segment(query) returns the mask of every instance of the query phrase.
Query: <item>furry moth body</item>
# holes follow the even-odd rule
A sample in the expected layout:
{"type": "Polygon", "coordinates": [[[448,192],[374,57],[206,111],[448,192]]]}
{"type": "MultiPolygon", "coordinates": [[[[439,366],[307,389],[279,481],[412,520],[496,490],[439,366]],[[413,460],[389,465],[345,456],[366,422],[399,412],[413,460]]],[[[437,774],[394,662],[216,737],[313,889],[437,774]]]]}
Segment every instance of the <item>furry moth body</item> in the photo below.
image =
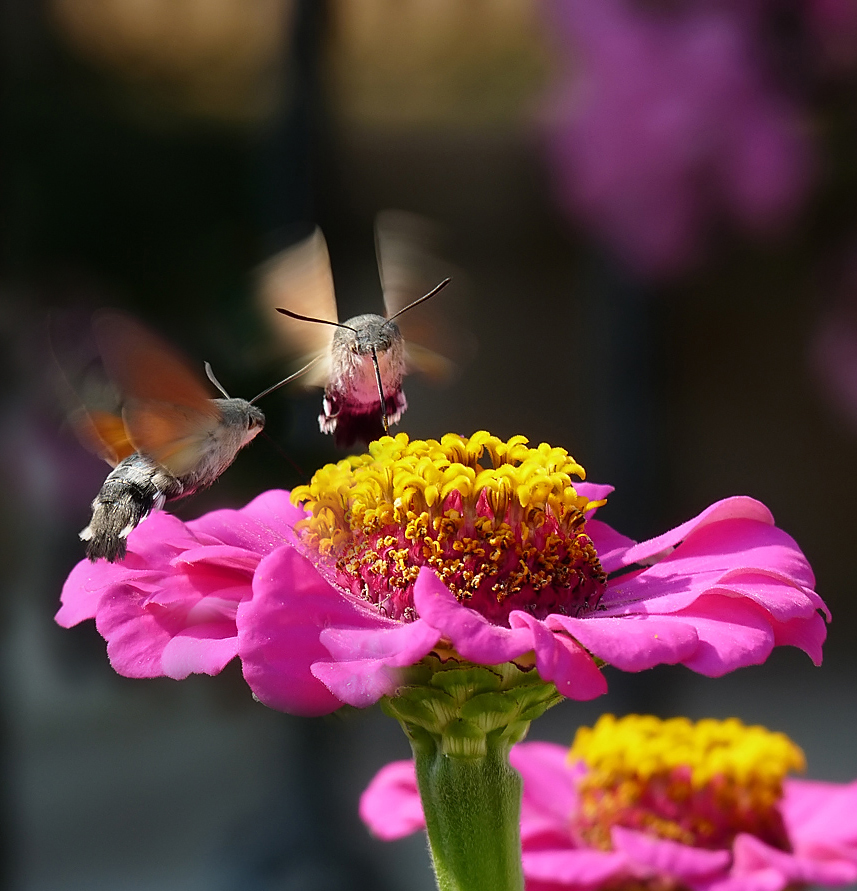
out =
{"type": "Polygon", "coordinates": [[[368,442],[387,432],[389,424],[397,424],[407,407],[407,401],[401,385],[406,371],[404,339],[396,323],[373,314],[365,314],[350,319],[335,330],[330,350],[331,377],[324,393],[319,424],[322,432],[334,435],[337,445],[348,446],[358,441],[368,442]]]}
{"type": "Polygon", "coordinates": [[[401,384],[406,373],[414,369],[440,377],[447,375],[452,365],[443,357],[404,337],[397,320],[404,312],[434,296],[450,282],[448,277],[426,294],[420,288],[428,276],[423,249],[425,222],[405,213],[388,212],[379,216],[376,232],[377,253],[387,315],[363,314],[339,323],[327,246],[320,230],[270,261],[263,269],[260,296],[265,309],[274,308],[289,319],[277,330],[293,352],[300,353],[302,367],[282,383],[301,377],[305,385],[325,387],[319,423],[322,432],[332,434],[338,446],[346,448],[359,441],[368,442],[388,432],[389,425],[398,422],[408,405],[401,384]]]}
{"type": "Polygon", "coordinates": [[[239,450],[253,439],[264,426],[264,414],[251,402],[230,397],[211,399],[203,382],[169,346],[134,320],[117,313],[105,313],[96,318],[94,330],[108,377],[113,381],[122,401],[118,413],[85,406],[78,423],[86,440],[113,468],[92,503],[92,518],[81,534],[89,560],[104,558],[111,563],[125,558],[128,534],[152,511],[160,508],[167,501],[187,496],[213,483],[234,460],[239,450]]]}

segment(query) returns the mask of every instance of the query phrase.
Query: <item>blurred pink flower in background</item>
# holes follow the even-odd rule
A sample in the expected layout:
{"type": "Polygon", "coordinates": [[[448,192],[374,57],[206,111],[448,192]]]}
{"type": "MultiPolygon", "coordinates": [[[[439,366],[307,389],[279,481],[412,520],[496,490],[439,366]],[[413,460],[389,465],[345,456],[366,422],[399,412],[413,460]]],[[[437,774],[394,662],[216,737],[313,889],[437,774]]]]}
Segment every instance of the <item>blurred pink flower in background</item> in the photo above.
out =
{"type": "Polygon", "coordinates": [[[775,234],[792,222],[812,182],[812,154],[802,110],[775,86],[765,69],[765,45],[758,33],[757,16],[741,7],[722,4],[680,4],[661,9],[628,0],[600,0],[596,3],[570,2],[551,4],[548,23],[565,72],[550,101],[547,153],[561,207],[639,273],[659,276],[679,272],[701,259],[716,228],[727,220],[752,233],[775,234]]]}
{"type": "Polygon", "coordinates": [[[850,0],[804,0],[803,11],[807,18],[808,26],[814,34],[823,58],[822,63],[835,70],[841,70],[853,67],[857,61],[857,4],[850,0]]]}
{"type": "MultiPolygon", "coordinates": [[[[526,891],[686,888],[695,891],[777,891],[809,885],[840,886],[857,881],[857,785],[782,779],[786,772],[802,765],[802,753],[785,736],[735,722],[702,721],[695,725],[683,718],[662,722],[650,717],[632,716],[617,720],[605,715],[592,729],[582,728],[578,735],[611,734],[602,758],[583,759],[575,750],[544,742],[520,743],[511,750],[510,761],[523,777],[521,835],[526,891]],[[666,770],[660,763],[665,754],[672,764],[666,770]]],[[[413,761],[398,761],[382,768],[361,796],[360,815],[373,834],[384,840],[395,840],[425,828],[413,761]]]]}

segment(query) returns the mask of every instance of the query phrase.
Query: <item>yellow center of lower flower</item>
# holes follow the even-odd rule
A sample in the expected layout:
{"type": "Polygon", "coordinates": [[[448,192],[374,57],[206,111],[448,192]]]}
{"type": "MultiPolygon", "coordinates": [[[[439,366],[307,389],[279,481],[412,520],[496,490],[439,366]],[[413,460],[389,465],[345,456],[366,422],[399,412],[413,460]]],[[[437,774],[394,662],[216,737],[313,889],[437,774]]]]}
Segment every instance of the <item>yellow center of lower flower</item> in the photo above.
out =
{"type": "Polygon", "coordinates": [[[318,470],[310,484],[293,490],[292,499],[311,515],[295,526],[305,545],[334,566],[337,582],[378,607],[383,614],[407,621],[416,618],[411,591],[421,566],[432,567],[457,598],[499,624],[506,624],[511,609],[525,609],[540,618],[552,612],[576,615],[597,605],[606,578],[585,528],[585,513],[604,502],[591,502],[576,492],[571,477],[584,478],[584,470],[563,449],[543,444],[531,449],[522,435],[504,441],[484,431],[467,438],[450,433],[440,440],[412,441],[403,433],[371,443],[367,454],[353,456],[318,470]]]}
{"type": "Polygon", "coordinates": [[[605,714],[592,728],[578,729],[568,760],[583,763],[586,769],[576,784],[580,802],[572,821],[572,831],[582,843],[604,849],[611,849],[610,828],[617,825],[697,847],[728,848],[738,832],[750,833],[780,849],[788,850],[788,840],[778,808],[784,776],[791,770],[802,770],[805,765],[803,753],[787,736],[756,726],[745,726],[738,719],[690,721],[684,717],[663,721],[654,717],[633,715],[620,719],[605,714]]]}

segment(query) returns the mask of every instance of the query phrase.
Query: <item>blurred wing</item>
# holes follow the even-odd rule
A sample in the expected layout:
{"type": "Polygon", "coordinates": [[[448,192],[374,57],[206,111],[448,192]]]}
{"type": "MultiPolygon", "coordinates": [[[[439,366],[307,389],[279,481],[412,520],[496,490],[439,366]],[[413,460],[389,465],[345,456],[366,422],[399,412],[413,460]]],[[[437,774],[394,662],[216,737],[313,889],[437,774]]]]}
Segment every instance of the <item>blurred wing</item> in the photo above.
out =
{"type": "Polygon", "coordinates": [[[258,300],[263,315],[284,348],[295,370],[317,358],[322,357],[306,375],[297,380],[301,386],[326,386],[330,373],[329,353],[335,330],[332,326],[294,319],[276,312],[276,308],[283,308],[302,315],[334,322],[338,321],[334,288],[327,246],[321,230],[317,228],[313,234],[303,241],[278,253],[263,265],[259,273],[258,300]]]}
{"type": "Polygon", "coordinates": [[[456,367],[454,362],[442,355],[426,348],[412,341],[405,340],[405,357],[408,370],[415,370],[421,372],[431,379],[437,381],[448,381],[454,376],[456,367]]]}
{"type": "Polygon", "coordinates": [[[376,221],[376,251],[386,310],[388,318],[433,289],[445,278],[451,277],[452,281],[438,296],[398,317],[396,321],[406,342],[406,355],[410,369],[420,371],[437,380],[446,380],[454,373],[456,362],[448,356],[459,358],[465,353],[464,338],[455,332],[457,327],[450,323],[449,306],[460,301],[464,291],[462,274],[439,257],[438,247],[442,237],[439,228],[428,220],[408,212],[389,210],[378,214],[376,221]]]}
{"type": "Polygon", "coordinates": [[[180,477],[190,472],[200,463],[210,438],[222,421],[219,411],[213,416],[206,415],[193,411],[189,412],[185,407],[169,403],[151,402],[130,399],[123,408],[123,419],[132,439],[135,450],[153,458],[175,476],[180,477]]]}
{"type": "Polygon", "coordinates": [[[79,436],[85,445],[114,467],[120,462],[131,455],[135,449],[121,416],[110,414],[106,412],[82,410],[75,420],[75,424],[79,436]]]}
{"type": "Polygon", "coordinates": [[[180,354],[159,337],[136,321],[121,313],[106,311],[97,315],[93,322],[94,333],[108,374],[117,385],[123,400],[122,418],[128,439],[134,450],[151,457],[177,476],[187,473],[198,461],[206,439],[222,421],[221,411],[209,395],[201,377],[195,374],[180,354]]]}
{"type": "Polygon", "coordinates": [[[110,380],[93,339],[89,319],[84,320],[76,313],[67,312],[51,317],[48,329],[51,352],[55,361],[54,381],[58,396],[68,418],[81,444],[113,466],[135,451],[121,416],[121,397],[115,384],[110,380]]]}

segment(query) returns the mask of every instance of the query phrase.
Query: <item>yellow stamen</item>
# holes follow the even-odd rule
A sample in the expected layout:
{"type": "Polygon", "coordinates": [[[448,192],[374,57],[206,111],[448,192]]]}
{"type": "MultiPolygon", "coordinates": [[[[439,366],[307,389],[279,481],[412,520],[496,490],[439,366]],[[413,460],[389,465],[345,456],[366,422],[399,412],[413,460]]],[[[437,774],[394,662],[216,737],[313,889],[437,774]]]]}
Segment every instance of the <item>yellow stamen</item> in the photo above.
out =
{"type": "Polygon", "coordinates": [[[410,440],[404,432],[370,443],[367,454],[353,456],[318,470],[309,485],[294,489],[292,499],[310,514],[295,527],[308,546],[335,559],[337,568],[358,584],[347,583],[354,591],[398,615],[401,605],[387,603],[389,590],[411,583],[420,565],[431,566],[459,599],[468,600],[481,590],[491,590],[497,604],[526,588],[537,592],[554,584],[580,593],[575,611],[594,597],[594,586],[603,585],[604,575],[585,529],[585,514],[605,502],[592,502],[577,493],[572,479],[584,479],[584,469],[563,449],[543,444],[531,449],[522,435],[504,441],[482,430],[469,438],[449,433],[439,440],[410,440]]]}
{"type": "Polygon", "coordinates": [[[663,721],[654,717],[633,715],[620,719],[605,714],[593,727],[578,730],[568,758],[586,764],[587,771],[578,783],[582,815],[575,828],[588,843],[610,848],[609,827],[619,824],[685,843],[713,847],[727,845],[738,831],[748,831],[780,847],[786,843],[777,805],[782,796],[782,782],[788,771],[805,769],[804,753],[786,736],[758,726],[746,726],[734,718],[723,721],[709,719],[694,723],[684,717],[663,721]]]}

